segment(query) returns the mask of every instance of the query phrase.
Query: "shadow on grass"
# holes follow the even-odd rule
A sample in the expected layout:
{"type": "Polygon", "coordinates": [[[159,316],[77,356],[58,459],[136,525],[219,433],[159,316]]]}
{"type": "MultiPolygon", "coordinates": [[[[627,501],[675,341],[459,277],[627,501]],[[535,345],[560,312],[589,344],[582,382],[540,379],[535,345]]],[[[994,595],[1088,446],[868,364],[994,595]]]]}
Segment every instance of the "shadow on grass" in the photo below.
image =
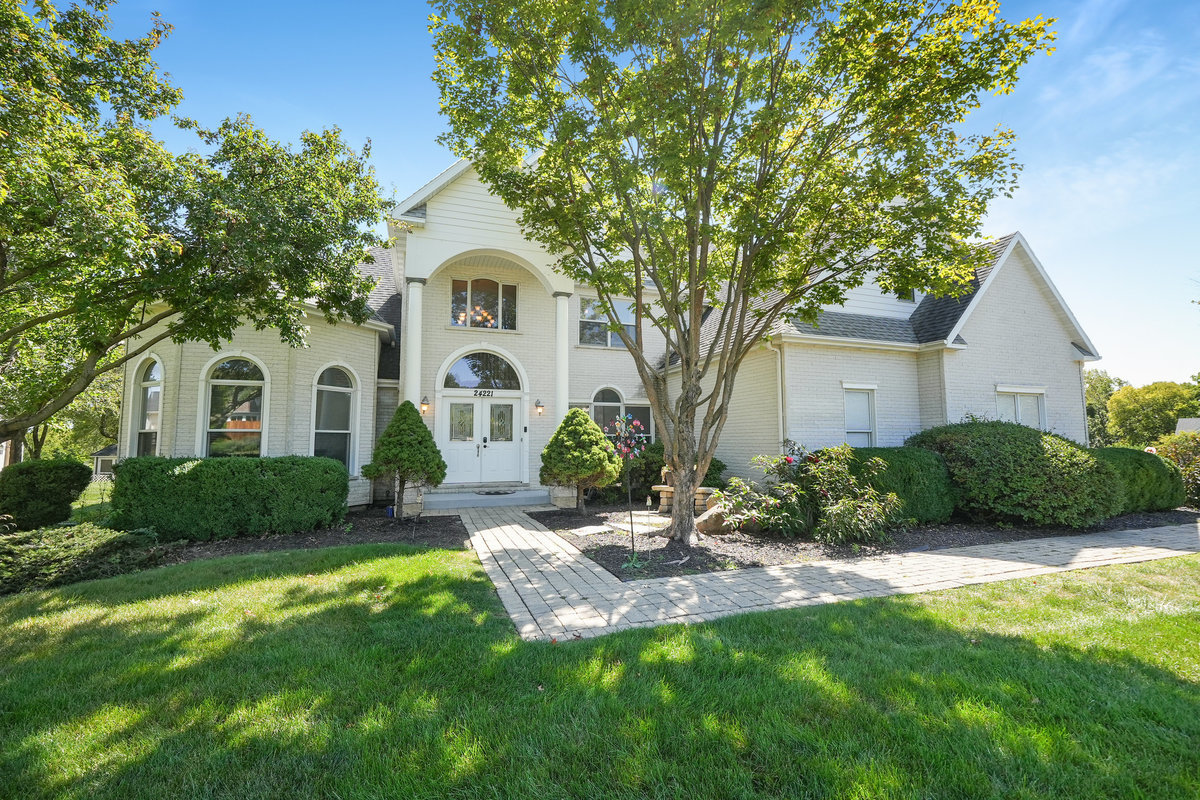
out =
{"type": "MultiPolygon", "coordinates": [[[[1194,796],[1200,780],[1200,695],[1195,685],[1120,650],[1085,649],[1070,643],[1047,644],[956,626],[921,604],[901,598],[742,616],[707,625],[636,631],[562,646],[519,642],[478,565],[464,554],[405,553],[393,546],[391,554],[326,551],[270,557],[276,565],[246,563],[215,580],[196,564],[178,567],[160,593],[111,581],[86,588],[57,618],[38,622],[21,603],[1,603],[0,784],[15,797],[273,797],[464,796],[615,797],[792,796],[931,797],[1194,796]],[[105,595],[150,600],[142,606],[104,606],[105,595]]],[[[1127,631],[1134,644],[1170,635],[1194,641],[1196,620],[1172,618],[1127,631]]]]}

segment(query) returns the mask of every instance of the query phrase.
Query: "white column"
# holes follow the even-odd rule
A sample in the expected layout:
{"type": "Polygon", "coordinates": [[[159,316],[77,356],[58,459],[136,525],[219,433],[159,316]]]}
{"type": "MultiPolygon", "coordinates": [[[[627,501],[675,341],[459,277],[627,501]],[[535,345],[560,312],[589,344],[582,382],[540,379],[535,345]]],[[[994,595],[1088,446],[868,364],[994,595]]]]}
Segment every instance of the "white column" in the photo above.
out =
{"type": "Polygon", "coordinates": [[[556,308],[556,334],[555,365],[556,369],[555,384],[554,412],[556,425],[562,421],[568,409],[569,375],[569,321],[568,300],[572,294],[568,292],[555,292],[556,308]]]}
{"type": "Polygon", "coordinates": [[[409,278],[406,283],[407,293],[407,313],[404,326],[404,338],[402,344],[404,355],[404,382],[403,399],[412,402],[419,410],[421,397],[422,314],[423,298],[423,289],[426,281],[422,278],[409,278]]]}

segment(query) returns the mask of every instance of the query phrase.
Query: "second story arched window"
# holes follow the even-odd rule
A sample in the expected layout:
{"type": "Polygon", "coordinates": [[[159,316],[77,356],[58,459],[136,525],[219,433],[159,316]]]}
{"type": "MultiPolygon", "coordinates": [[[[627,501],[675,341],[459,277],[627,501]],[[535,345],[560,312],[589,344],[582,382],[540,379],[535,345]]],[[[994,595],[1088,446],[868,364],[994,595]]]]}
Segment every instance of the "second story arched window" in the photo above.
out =
{"type": "Polygon", "coordinates": [[[262,456],[263,415],[265,406],[265,379],[261,368],[247,358],[230,358],[215,365],[209,372],[206,443],[206,456],[262,456]]]}
{"type": "Polygon", "coordinates": [[[141,369],[138,376],[138,391],[136,399],[134,455],[139,456],[157,455],[158,451],[158,437],[160,426],[162,403],[163,371],[160,363],[154,359],[149,359],[141,369]]]}

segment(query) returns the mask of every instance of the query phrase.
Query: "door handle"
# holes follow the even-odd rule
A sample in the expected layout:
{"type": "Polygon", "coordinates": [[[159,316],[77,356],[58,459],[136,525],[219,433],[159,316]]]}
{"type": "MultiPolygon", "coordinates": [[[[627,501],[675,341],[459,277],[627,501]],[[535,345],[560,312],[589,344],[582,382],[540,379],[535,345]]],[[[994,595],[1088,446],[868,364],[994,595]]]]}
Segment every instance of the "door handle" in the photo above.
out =
{"type": "Polygon", "coordinates": [[[477,457],[481,456],[480,455],[480,446],[481,445],[477,444],[477,457]]]}

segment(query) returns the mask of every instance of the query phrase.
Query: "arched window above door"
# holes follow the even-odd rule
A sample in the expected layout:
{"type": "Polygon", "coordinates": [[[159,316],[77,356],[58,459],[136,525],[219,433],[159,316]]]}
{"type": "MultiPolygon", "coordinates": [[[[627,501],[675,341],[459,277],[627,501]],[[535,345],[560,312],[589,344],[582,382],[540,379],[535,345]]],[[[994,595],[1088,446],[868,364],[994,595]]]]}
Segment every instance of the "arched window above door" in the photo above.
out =
{"type": "Polygon", "coordinates": [[[444,388],[484,389],[501,390],[521,390],[521,385],[519,376],[511,364],[501,356],[488,352],[474,352],[466,355],[456,361],[448,370],[443,384],[444,388]]]}

